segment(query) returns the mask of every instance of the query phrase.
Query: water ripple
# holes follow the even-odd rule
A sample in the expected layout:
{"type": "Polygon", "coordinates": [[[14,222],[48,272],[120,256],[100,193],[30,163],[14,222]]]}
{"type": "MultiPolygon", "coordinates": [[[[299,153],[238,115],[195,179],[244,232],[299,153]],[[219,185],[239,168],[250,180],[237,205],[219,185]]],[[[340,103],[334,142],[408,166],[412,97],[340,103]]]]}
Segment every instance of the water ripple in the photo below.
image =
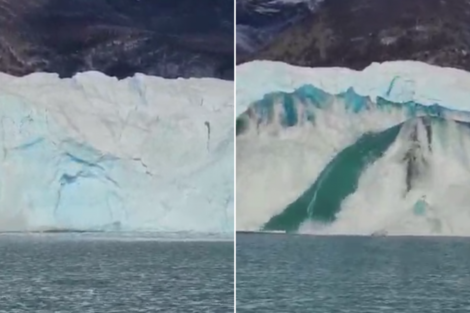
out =
{"type": "Polygon", "coordinates": [[[233,242],[193,242],[122,240],[82,240],[56,234],[55,236],[0,236],[0,312],[26,312],[45,313],[56,312],[73,313],[102,312],[110,313],[155,312],[233,312],[233,242]]]}
{"type": "Polygon", "coordinates": [[[237,235],[237,312],[306,312],[310,313],[321,312],[369,313],[376,312],[406,312],[415,313],[470,312],[470,240],[462,238],[383,238],[329,237],[262,235],[237,235]]]}

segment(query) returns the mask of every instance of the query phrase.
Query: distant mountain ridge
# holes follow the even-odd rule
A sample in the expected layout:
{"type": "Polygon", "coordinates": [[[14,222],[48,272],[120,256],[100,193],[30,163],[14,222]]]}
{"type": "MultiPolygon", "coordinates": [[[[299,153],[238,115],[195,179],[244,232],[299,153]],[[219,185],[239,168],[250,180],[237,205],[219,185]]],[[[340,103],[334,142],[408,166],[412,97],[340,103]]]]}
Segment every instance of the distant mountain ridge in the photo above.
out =
{"type": "Polygon", "coordinates": [[[281,61],[295,65],[310,67],[347,67],[355,69],[362,69],[371,63],[395,60],[414,60],[436,65],[470,70],[470,0],[393,0],[350,0],[346,1],[326,0],[321,2],[315,10],[305,14],[292,25],[276,35],[269,43],[249,55],[242,55],[237,59],[238,63],[254,60],[266,60],[281,61]]]}
{"type": "Polygon", "coordinates": [[[82,71],[95,70],[121,78],[130,76],[137,72],[169,78],[184,77],[214,77],[233,80],[234,47],[233,0],[59,0],[0,0],[0,71],[19,76],[38,71],[59,73],[60,76],[67,77],[82,71]]]}

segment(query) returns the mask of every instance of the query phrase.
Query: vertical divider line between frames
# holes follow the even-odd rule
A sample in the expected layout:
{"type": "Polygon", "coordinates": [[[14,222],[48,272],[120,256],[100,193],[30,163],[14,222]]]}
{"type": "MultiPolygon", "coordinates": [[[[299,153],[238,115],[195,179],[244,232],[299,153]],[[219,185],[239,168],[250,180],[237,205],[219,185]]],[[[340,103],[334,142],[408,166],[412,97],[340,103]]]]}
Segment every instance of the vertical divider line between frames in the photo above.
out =
{"type": "Polygon", "coordinates": [[[234,198],[233,202],[234,204],[233,208],[234,210],[234,222],[233,220],[234,230],[233,228],[234,236],[233,240],[234,244],[233,246],[234,252],[234,282],[233,280],[234,288],[234,313],[236,312],[236,308],[237,304],[236,299],[237,288],[236,279],[237,258],[236,247],[236,229],[237,199],[236,195],[237,181],[236,170],[237,166],[236,153],[236,118],[237,120],[236,111],[236,95],[237,91],[236,87],[237,85],[237,81],[236,42],[236,5],[236,0],[234,0],[233,7],[234,5],[233,16],[234,20],[233,24],[234,26],[233,33],[234,45],[233,49],[234,53],[233,64],[234,68],[233,101],[233,109],[234,125],[233,129],[234,143],[234,176],[233,174],[234,182],[233,190],[234,194],[233,196],[234,198]]]}

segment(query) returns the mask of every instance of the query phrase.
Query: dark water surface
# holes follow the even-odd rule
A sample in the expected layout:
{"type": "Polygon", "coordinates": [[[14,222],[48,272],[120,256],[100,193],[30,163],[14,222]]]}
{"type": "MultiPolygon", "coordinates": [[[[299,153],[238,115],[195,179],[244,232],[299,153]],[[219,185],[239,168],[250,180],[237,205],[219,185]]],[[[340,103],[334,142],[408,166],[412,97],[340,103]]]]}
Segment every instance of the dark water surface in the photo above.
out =
{"type": "Polygon", "coordinates": [[[361,313],[376,312],[408,312],[413,313],[436,312],[470,312],[470,238],[412,238],[398,237],[394,238],[362,237],[321,237],[290,235],[271,235],[237,234],[237,312],[320,312],[324,313],[335,312],[361,313]]]}
{"type": "Polygon", "coordinates": [[[108,313],[117,312],[129,313],[134,312],[233,312],[233,241],[186,242],[153,240],[149,239],[111,238],[64,234],[51,235],[0,235],[0,312],[65,312],[69,313],[104,312],[108,313]]]}

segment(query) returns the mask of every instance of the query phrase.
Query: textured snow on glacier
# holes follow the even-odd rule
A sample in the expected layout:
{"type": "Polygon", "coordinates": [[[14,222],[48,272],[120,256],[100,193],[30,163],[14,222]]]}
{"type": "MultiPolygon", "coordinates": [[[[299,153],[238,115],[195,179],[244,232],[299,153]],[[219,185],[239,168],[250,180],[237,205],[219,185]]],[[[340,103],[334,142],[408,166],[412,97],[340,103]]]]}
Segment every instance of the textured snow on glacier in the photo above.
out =
{"type": "Polygon", "coordinates": [[[236,112],[237,116],[243,113],[251,103],[260,99],[266,94],[275,91],[292,92],[303,85],[310,84],[332,94],[337,94],[344,92],[353,87],[355,92],[363,96],[370,96],[373,100],[377,97],[400,103],[410,101],[426,105],[438,104],[442,106],[457,110],[470,110],[470,76],[466,71],[450,68],[445,68],[414,61],[395,61],[380,63],[373,63],[362,71],[357,71],[345,68],[309,68],[294,66],[282,62],[262,61],[254,61],[237,66],[237,100],[236,112]]]}
{"type": "Polygon", "coordinates": [[[169,80],[141,75],[119,81],[96,72],[86,72],[69,79],[61,79],[55,74],[34,74],[21,78],[0,74],[1,135],[0,160],[0,230],[87,229],[228,232],[233,232],[233,83],[214,79],[169,80]]]}

